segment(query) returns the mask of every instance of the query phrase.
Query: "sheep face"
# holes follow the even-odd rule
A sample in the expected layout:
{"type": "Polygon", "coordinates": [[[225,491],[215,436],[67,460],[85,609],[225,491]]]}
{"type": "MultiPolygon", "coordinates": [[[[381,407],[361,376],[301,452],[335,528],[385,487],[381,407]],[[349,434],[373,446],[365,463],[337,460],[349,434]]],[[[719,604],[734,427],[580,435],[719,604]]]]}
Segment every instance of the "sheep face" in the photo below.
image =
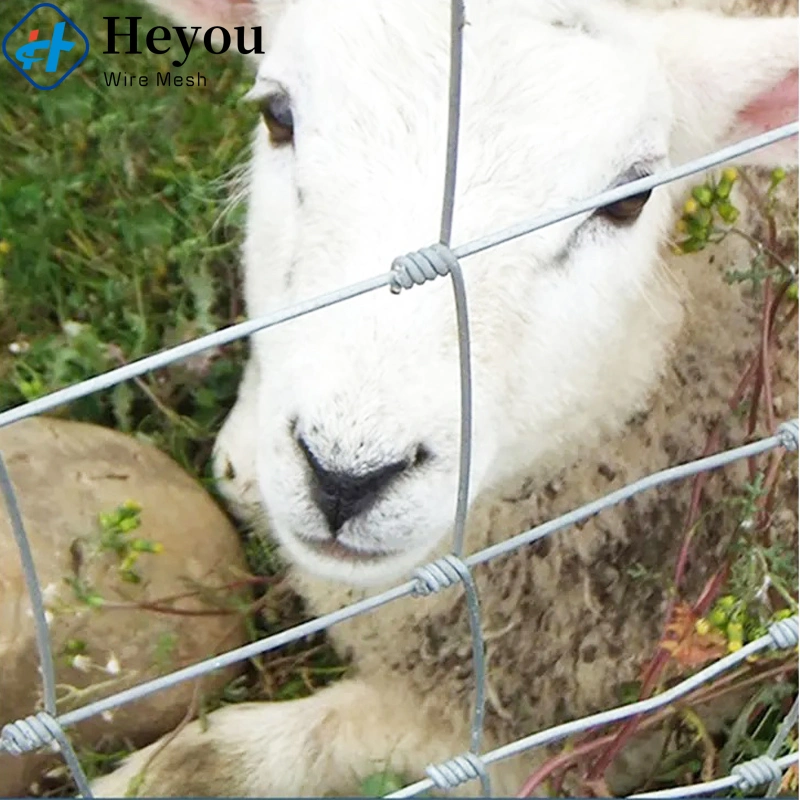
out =
{"type": "MultiPolygon", "coordinates": [[[[453,239],[456,245],[708,151],[724,142],[783,121],[796,81],[797,45],[791,22],[737,21],[671,11],[654,15],[602,0],[544,2],[475,0],[468,4],[461,137],[453,239]]],[[[297,0],[291,3],[268,2],[248,11],[271,32],[250,96],[262,118],[255,135],[244,259],[247,308],[252,318],[387,271],[394,257],[438,240],[446,150],[449,4],[443,0],[297,0]]],[[[394,296],[386,288],[262,332],[252,342],[259,379],[252,387],[251,414],[240,429],[252,456],[259,495],[278,539],[295,562],[321,576],[361,585],[397,579],[433,552],[452,531],[459,462],[459,379],[457,326],[448,278],[394,296]]],[[[469,499],[516,473],[565,464],[583,443],[621,424],[654,386],[677,321],[675,292],[659,272],[659,249],[670,223],[671,193],[666,188],[550,227],[463,261],[469,304],[474,390],[473,453],[469,499]]],[[[216,11],[249,5],[207,0],[216,11]]]]}

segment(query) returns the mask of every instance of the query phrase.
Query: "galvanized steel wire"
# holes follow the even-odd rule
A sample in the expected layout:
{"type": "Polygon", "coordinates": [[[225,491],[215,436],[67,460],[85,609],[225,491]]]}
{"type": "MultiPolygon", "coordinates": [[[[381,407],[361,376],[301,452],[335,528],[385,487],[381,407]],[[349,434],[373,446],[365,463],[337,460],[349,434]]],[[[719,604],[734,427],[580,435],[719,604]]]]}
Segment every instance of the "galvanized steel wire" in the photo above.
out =
{"type": "MultiPolygon", "coordinates": [[[[0,428],[53,409],[160,368],[353,297],[388,287],[395,294],[449,274],[453,285],[458,331],[461,392],[460,457],[452,554],[417,569],[411,579],[391,589],[311,621],[59,715],[56,706],[54,669],[42,594],[11,479],[0,453],[0,489],[20,555],[31,600],[44,690],[44,710],[4,726],[0,735],[0,750],[16,755],[49,746],[61,750],[83,797],[91,797],[88,782],[64,730],[84,720],[229,665],[275,649],[402,598],[425,595],[463,585],[471,629],[476,687],[469,751],[428,769],[428,777],[388,796],[409,797],[431,789],[449,790],[472,780],[480,780],[484,796],[491,794],[488,765],[578,733],[662,708],[763,650],[798,646],[798,617],[773,624],[768,633],[661,694],[537,732],[484,754],[480,754],[485,706],[485,662],[478,593],[471,572],[472,568],[579,523],[639,493],[781,447],[798,451],[798,421],[787,421],[771,437],[650,475],[535,528],[466,557],[463,553],[471,459],[472,389],[468,304],[460,260],[557,223],[719,165],[799,133],[797,121],[693,161],[632,182],[453,248],[451,242],[455,206],[465,10],[463,0],[451,0],[450,72],[446,171],[439,242],[396,259],[388,272],[259,318],[234,325],[131,363],[1,413],[0,428]]],[[[704,784],[636,796],[644,798],[688,797],[731,788],[746,790],[768,782],[772,793],[783,770],[797,763],[797,752],[777,758],[777,752],[797,722],[797,701],[768,753],[736,767],[730,776],[704,784]]]]}

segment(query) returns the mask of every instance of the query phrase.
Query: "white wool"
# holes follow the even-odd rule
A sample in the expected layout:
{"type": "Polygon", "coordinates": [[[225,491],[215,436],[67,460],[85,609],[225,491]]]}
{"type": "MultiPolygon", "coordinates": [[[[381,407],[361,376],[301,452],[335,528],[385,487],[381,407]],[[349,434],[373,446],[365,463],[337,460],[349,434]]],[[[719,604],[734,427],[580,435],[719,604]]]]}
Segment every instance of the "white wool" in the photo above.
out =
{"type": "MultiPolygon", "coordinates": [[[[685,186],[657,189],[633,224],[617,227],[597,215],[572,219],[463,261],[470,315],[474,386],[474,419],[468,548],[473,551],[701,449],[709,418],[721,413],[753,334],[747,298],[725,288],[708,254],[663,263],[674,203],[685,186]],[[578,460],[557,491],[544,486],[578,460]]],[[[363,596],[366,589],[405,580],[413,567],[446,551],[452,531],[459,453],[459,380],[454,305],[447,278],[396,296],[379,291],[258,334],[237,402],[217,441],[216,467],[224,492],[240,514],[262,509],[290,564],[291,579],[313,613],[325,613],[363,596]],[[369,507],[343,524],[336,541],[345,548],[385,556],[366,562],[320,548],[332,538],[316,500],[301,438],[326,470],[357,474],[400,462],[408,463],[369,507]],[[413,464],[421,446],[430,456],[413,464]]],[[[791,109],[775,90],[797,79],[796,19],[736,20],[695,10],[747,13],[748,2],[612,2],[608,0],[468,0],[465,34],[464,96],[453,238],[455,245],[603,191],[631,170],[656,172],[783,121],[791,109]]],[[[437,240],[445,162],[449,3],[444,0],[270,0],[259,5],[231,0],[152,0],[183,24],[264,24],[272,46],[256,67],[253,98],[281,88],[292,97],[295,146],[273,146],[262,123],[255,134],[243,261],[248,312],[253,318],[388,270],[393,258],[437,240]]],[[[425,766],[466,750],[473,685],[464,611],[451,591],[425,600],[405,600],[331,630],[334,645],[354,659],[355,676],[304,700],[228,707],[209,716],[210,729],[192,723],[148,766],[151,746],[94,786],[99,795],[118,795],[146,764],[146,793],[261,795],[355,793],[363,777],[387,768],[419,778],[425,766]]],[[[667,567],[685,507],[639,500],[562,537],[485,568],[477,577],[488,642],[490,704],[485,748],[615,703],[617,682],[634,679],[659,626],[660,594],[627,572],[636,559],[667,567]]],[[[513,793],[541,755],[493,770],[496,793],[513,793]]],[[[744,161],[771,164],[795,162],[793,142],[744,161]]],[[[748,258],[747,245],[730,240],[718,258],[728,264],[748,258]]],[[[796,396],[796,368],[787,368],[775,393],[796,396]]],[[[796,13],[792,2],[756,3],[762,13],[796,13]]]]}

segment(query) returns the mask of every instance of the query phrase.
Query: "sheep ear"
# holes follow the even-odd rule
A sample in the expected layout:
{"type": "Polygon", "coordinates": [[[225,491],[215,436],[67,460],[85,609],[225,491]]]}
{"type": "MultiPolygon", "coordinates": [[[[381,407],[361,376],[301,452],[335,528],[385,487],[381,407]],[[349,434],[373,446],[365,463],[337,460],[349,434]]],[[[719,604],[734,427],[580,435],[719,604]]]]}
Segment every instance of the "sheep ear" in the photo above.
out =
{"type": "MultiPolygon", "coordinates": [[[[254,35],[252,29],[260,26],[262,50],[268,46],[269,34],[274,26],[276,18],[285,5],[285,0],[146,0],[148,4],[178,25],[201,28],[199,35],[206,29],[214,27],[227,29],[236,41],[236,28],[244,27],[246,45],[249,50],[258,40],[254,35]]],[[[262,54],[254,53],[252,57],[260,58],[262,54]]]]}
{"type": "MultiPolygon", "coordinates": [[[[722,17],[700,12],[672,11],[657,16],[659,50],[665,61],[672,88],[676,124],[673,133],[673,159],[679,163],[735,142],[798,120],[798,24],[796,18],[740,18],[722,17]]],[[[758,164],[766,166],[797,164],[797,138],[793,137],[738,159],[739,164],[758,164]]]]}

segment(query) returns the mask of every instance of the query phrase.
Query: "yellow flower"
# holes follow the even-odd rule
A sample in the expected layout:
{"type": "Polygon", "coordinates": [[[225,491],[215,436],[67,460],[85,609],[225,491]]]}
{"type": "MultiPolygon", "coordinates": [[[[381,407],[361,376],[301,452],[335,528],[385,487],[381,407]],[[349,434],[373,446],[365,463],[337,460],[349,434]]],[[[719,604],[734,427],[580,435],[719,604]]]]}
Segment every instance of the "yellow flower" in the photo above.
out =
{"type": "Polygon", "coordinates": [[[779,183],[783,181],[786,177],[786,171],[781,168],[777,168],[772,171],[771,176],[773,183],[779,183]]]}
{"type": "Polygon", "coordinates": [[[696,621],[695,625],[695,629],[697,633],[703,636],[707,635],[711,630],[711,626],[708,620],[703,618],[701,618],[696,621]]]}
{"type": "Polygon", "coordinates": [[[732,182],[736,181],[738,177],[738,172],[734,167],[729,167],[722,170],[722,175],[723,179],[727,181],[732,182]]]}

